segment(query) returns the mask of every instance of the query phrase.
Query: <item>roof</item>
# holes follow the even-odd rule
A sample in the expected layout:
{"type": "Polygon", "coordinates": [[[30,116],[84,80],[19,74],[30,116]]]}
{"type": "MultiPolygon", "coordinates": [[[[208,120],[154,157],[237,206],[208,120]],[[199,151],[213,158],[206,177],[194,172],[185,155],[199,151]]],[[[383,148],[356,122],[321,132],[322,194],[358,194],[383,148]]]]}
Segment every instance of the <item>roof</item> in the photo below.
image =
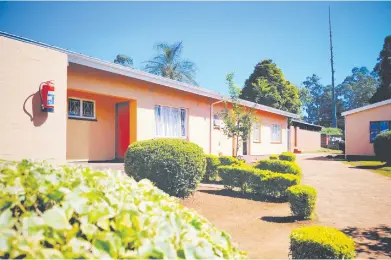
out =
{"type": "MultiPolygon", "coordinates": [[[[29,39],[4,32],[0,31],[0,36],[2,36],[16,40],[32,44],[42,47],[52,49],[67,54],[69,62],[117,74],[157,84],[201,96],[203,96],[219,100],[224,100],[229,101],[230,97],[222,95],[219,93],[213,91],[189,84],[173,80],[131,68],[119,65],[111,62],[105,61],[99,59],[75,52],[29,39]]],[[[240,104],[248,107],[252,107],[255,109],[292,118],[299,118],[299,115],[267,106],[258,104],[245,100],[239,99],[240,104]]]]}
{"type": "Polygon", "coordinates": [[[367,110],[382,106],[386,105],[391,104],[391,99],[388,99],[386,100],[372,104],[368,105],[358,108],[343,112],[341,115],[344,116],[356,113],[367,110]]]}
{"type": "Polygon", "coordinates": [[[322,128],[322,126],[309,123],[300,119],[293,119],[290,121],[294,122],[310,126],[322,128]]]}

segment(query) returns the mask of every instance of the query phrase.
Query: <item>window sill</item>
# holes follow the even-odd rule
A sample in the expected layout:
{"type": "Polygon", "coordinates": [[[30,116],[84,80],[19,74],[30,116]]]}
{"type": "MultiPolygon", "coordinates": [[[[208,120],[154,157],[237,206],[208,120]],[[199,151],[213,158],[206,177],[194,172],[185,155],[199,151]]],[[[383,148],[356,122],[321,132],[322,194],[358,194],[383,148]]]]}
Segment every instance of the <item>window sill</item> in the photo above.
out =
{"type": "Polygon", "coordinates": [[[253,143],[257,143],[260,144],[262,142],[260,141],[253,141],[253,143]]]}
{"type": "Polygon", "coordinates": [[[282,142],[280,141],[276,142],[271,142],[271,144],[282,144],[282,142]]]}
{"type": "Polygon", "coordinates": [[[89,118],[75,117],[68,116],[68,119],[75,120],[90,121],[97,122],[97,119],[95,118],[89,118]]]}

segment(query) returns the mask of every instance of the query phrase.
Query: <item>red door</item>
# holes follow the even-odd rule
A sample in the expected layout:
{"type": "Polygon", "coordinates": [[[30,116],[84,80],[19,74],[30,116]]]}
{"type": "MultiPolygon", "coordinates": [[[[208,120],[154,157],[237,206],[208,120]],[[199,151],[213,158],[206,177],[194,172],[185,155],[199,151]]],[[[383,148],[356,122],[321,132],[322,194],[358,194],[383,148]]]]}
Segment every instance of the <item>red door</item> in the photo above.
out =
{"type": "Polygon", "coordinates": [[[129,145],[130,128],[129,124],[130,120],[129,115],[129,102],[125,102],[123,103],[117,103],[116,106],[116,159],[120,159],[124,158],[125,153],[129,145]]]}

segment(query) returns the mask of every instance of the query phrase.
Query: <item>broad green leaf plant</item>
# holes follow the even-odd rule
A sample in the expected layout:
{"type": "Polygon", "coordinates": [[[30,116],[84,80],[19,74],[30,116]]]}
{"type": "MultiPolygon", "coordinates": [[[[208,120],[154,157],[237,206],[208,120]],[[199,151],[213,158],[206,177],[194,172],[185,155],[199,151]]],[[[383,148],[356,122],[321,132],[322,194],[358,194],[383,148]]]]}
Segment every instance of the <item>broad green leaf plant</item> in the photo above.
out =
{"type": "Polygon", "coordinates": [[[20,162],[0,162],[0,258],[136,258],[183,259],[187,258],[208,259],[241,259],[246,257],[245,253],[238,250],[231,241],[229,235],[216,229],[212,224],[192,210],[184,207],[177,200],[158,189],[148,180],[138,182],[119,171],[98,171],[87,168],[63,166],[55,167],[45,163],[36,163],[24,160],[20,162]]]}

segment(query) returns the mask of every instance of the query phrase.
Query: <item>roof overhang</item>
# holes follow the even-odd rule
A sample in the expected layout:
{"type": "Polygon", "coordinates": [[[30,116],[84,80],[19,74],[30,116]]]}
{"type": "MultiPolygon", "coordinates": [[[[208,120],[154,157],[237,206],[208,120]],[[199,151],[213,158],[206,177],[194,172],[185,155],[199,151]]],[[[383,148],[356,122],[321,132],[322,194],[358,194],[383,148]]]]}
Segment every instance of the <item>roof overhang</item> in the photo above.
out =
{"type": "MultiPolygon", "coordinates": [[[[223,100],[229,102],[230,97],[222,95],[213,91],[170,79],[159,76],[138,70],[102,60],[54,46],[32,40],[0,31],[0,36],[2,36],[16,40],[51,49],[64,53],[68,55],[68,62],[92,68],[116,74],[145,81],[194,94],[218,100],[223,100]]],[[[244,106],[251,107],[257,110],[263,111],[291,118],[299,119],[299,115],[252,102],[240,99],[239,103],[244,106]]]]}
{"type": "Polygon", "coordinates": [[[386,105],[391,104],[391,99],[388,99],[386,100],[372,104],[358,108],[341,113],[342,116],[346,116],[352,114],[367,110],[382,106],[386,105]]]}

